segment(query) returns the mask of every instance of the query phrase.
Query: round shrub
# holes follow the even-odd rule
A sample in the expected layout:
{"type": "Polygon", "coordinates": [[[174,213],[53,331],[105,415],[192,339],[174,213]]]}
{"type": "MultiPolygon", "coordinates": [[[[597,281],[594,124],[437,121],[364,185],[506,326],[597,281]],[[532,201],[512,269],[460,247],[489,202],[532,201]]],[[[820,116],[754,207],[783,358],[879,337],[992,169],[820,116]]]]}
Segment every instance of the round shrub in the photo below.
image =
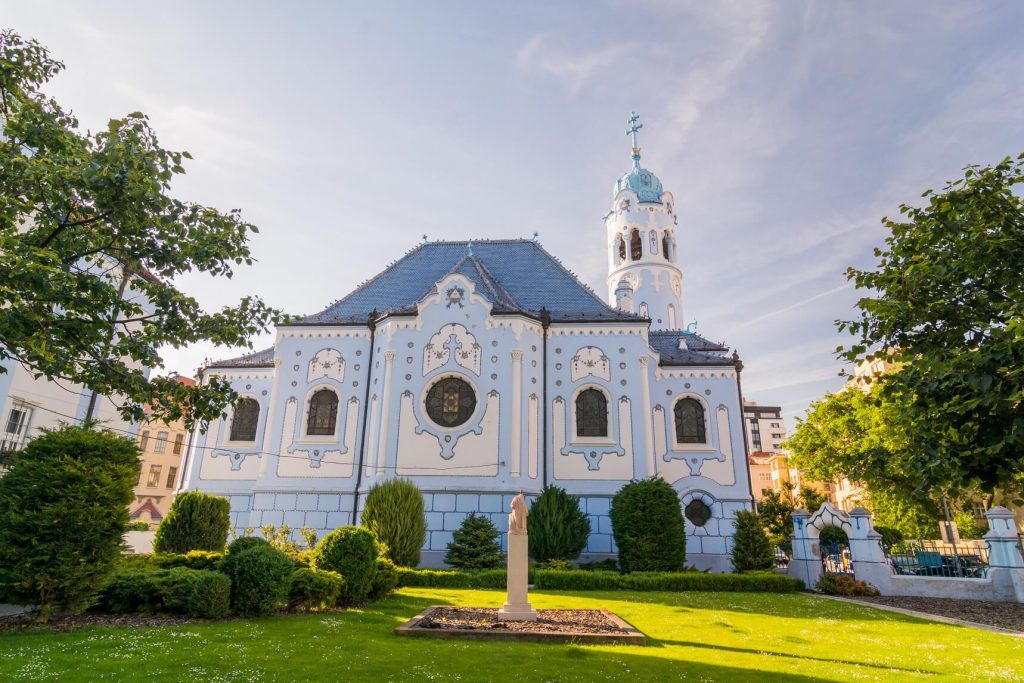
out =
{"type": "Polygon", "coordinates": [[[618,548],[619,569],[624,572],[647,571],[680,571],[685,569],[686,550],[685,531],[680,502],[673,488],[661,478],[655,478],[631,482],[622,487],[612,500],[610,513],[614,540],[618,548]]]}
{"type": "Polygon", "coordinates": [[[200,618],[222,618],[228,615],[230,608],[231,580],[227,575],[217,571],[200,571],[195,578],[190,596],[186,605],[186,613],[190,616],[200,618]]]}
{"type": "Polygon", "coordinates": [[[224,558],[221,564],[221,569],[231,580],[231,607],[237,613],[244,616],[268,614],[286,600],[288,593],[288,580],[294,568],[292,561],[282,552],[266,544],[257,544],[239,552],[229,552],[224,558]]]}
{"type": "Polygon", "coordinates": [[[586,547],[591,528],[589,518],[580,508],[579,500],[560,487],[548,485],[544,488],[529,510],[528,523],[529,556],[538,562],[547,562],[551,560],[559,560],[570,561],[576,559],[586,547]]]}
{"type": "Polygon", "coordinates": [[[381,556],[377,560],[377,571],[371,585],[369,596],[370,600],[375,601],[383,598],[393,591],[398,586],[398,572],[397,567],[389,558],[381,556]]]}
{"type": "Polygon", "coordinates": [[[315,569],[335,571],[345,579],[345,585],[339,598],[342,604],[355,604],[365,601],[368,596],[377,571],[377,543],[373,534],[367,530],[359,527],[348,526],[339,528],[325,536],[319,543],[314,554],[313,565],[315,569]]]}
{"type": "Polygon", "coordinates": [[[416,485],[406,479],[392,479],[372,485],[368,493],[360,522],[387,546],[387,555],[396,565],[414,567],[419,564],[421,548],[425,543],[427,528],[422,494],[416,485]]]}
{"type": "Polygon", "coordinates": [[[253,536],[242,536],[235,539],[227,546],[226,554],[237,554],[252,547],[264,545],[269,546],[269,542],[262,538],[253,536]]]}
{"type": "Polygon", "coordinates": [[[341,575],[335,572],[326,570],[318,571],[307,568],[299,568],[292,573],[289,594],[289,606],[294,609],[301,609],[305,610],[318,609],[335,604],[344,586],[345,581],[341,575]]]}
{"type": "Polygon", "coordinates": [[[177,495],[173,500],[170,510],[157,529],[154,540],[154,553],[186,553],[193,550],[223,551],[230,525],[230,505],[226,498],[211,495],[198,491],[185,491],[177,495]]]}
{"type": "Polygon", "coordinates": [[[462,521],[458,530],[454,532],[452,541],[447,546],[447,550],[444,560],[446,564],[458,569],[471,570],[500,568],[503,564],[503,554],[498,540],[499,532],[488,517],[472,513],[462,521]]]}
{"type": "Polygon", "coordinates": [[[773,568],[775,560],[771,542],[758,515],[750,511],[741,510],[736,513],[734,524],[735,531],[733,540],[732,561],[734,568],[739,572],[769,569],[773,568]]]}
{"type": "Polygon", "coordinates": [[[39,605],[39,620],[46,621],[55,609],[79,613],[91,604],[115,569],[121,553],[123,535],[128,523],[128,509],[139,474],[139,451],[133,440],[88,428],[67,426],[45,431],[12,457],[10,470],[0,478],[0,593],[5,600],[39,605]]]}

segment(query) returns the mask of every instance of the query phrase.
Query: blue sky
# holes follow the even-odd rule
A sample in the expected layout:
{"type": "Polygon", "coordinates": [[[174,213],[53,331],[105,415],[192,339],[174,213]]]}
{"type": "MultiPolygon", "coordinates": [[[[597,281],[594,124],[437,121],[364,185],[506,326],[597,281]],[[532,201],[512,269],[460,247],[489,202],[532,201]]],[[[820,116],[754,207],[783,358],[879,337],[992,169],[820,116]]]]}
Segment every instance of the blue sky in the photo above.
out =
{"type": "MultiPolygon", "coordinates": [[[[262,230],[251,245],[259,262],[228,281],[195,276],[177,284],[214,308],[253,292],[291,313],[314,313],[399,257],[426,234],[432,239],[529,237],[537,230],[543,244],[603,296],[605,269],[603,214],[609,209],[612,183],[630,167],[624,121],[632,109],[641,113],[643,158],[677,199],[685,320],[698,319],[700,333],[738,349],[745,362],[744,394],[762,404],[782,404],[790,424],[811,400],[841,385],[833,319],[850,315],[857,295],[844,279],[845,267],[870,265],[884,234],[878,219],[956,176],[967,163],[990,163],[1024,150],[1024,2],[684,2],[644,1],[517,3],[5,2],[0,22],[44,43],[69,67],[49,88],[89,129],[103,126],[107,118],[136,110],[147,112],[165,147],[192,151],[196,159],[174,189],[180,196],[226,209],[237,207],[262,230]]],[[[207,356],[235,355],[230,351],[201,347],[166,352],[167,369],[190,373],[207,356]]]]}

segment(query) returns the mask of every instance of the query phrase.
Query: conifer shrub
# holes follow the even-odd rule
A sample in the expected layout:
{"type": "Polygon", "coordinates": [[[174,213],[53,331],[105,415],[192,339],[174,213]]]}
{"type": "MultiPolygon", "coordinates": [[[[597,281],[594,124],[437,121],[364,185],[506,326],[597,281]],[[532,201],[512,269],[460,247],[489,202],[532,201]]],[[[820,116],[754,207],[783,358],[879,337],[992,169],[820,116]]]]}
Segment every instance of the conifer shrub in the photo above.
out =
{"type": "Polygon", "coordinates": [[[153,566],[163,568],[185,567],[190,569],[203,570],[217,570],[225,553],[214,551],[200,551],[196,550],[184,554],[170,553],[152,555],[150,561],[153,566]]]}
{"type": "Polygon", "coordinates": [[[288,597],[289,579],[294,569],[294,564],[283,552],[264,543],[236,552],[229,552],[221,562],[221,569],[231,580],[231,608],[237,613],[243,616],[265,615],[278,608],[288,597]]]}
{"type": "Polygon", "coordinates": [[[6,601],[39,605],[38,619],[45,622],[54,610],[80,612],[92,604],[118,563],[128,522],[128,508],[139,473],[138,448],[133,440],[87,427],[67,426],[45,432],[28,443],[26,448],[12,457],[10,471],[0,478],[0,594],[6,601]]]}
{"type": "Polygon", "coordinates": [[[202,618],[221,618],[229,613],[231,580],[224,574],[216,571],[188,569],[182,566],[169,569],[145,570],[121,570],[115,573],[100,595],[99,607],[104,611],[116,614],[168,612],[202,618]]]}
{"type": "Polygon", "coordinates": [[[654,478],[630,482],[622,487],[612,500],[610,514],[614,540],[618,548],[618,562],[620,570],[626,573],[640,571],[681,571],[685,569],[686,551],[685,528],[679,499],[674,489],[661,478],[654,478]]]}
{"type": "Polygon", "coordinates": [[[242,536],[233,540],[226,548],[226,555],[237,554],[252,547],[264,545],[269,546],[269,542],[262,538],[251,536],[242,536]]]}
{"type": "Polygon", "coordinates": [[[299,568],[292,573],[289,592],[289,606],[294,609],[301,609],[307,611],[332,606],[336,603],[345,583],[343,577],[336,572],[325,570],[318,571],[308,568],[299,568]]]}
{"type": "Polygon", "coordinates": [[[410,481],[396,478],[374,484],[368,492],[360,522],[386,545],[388,556],[396,565],[414,567],[419,563],[421,549],[426,539],[427,527],[422,494],[418,487],[410,481]]]}
{"type": "Polygon", "coordinates": [[[369,595],[377,570],[377,542],[372,532],[360,527],[348,526],[339,528],[325,536],[318,544],[313,557],[313,568],[319,570],[328,570],[338,572],[346,581],[339,597],[339,603],[349,605],[363,603],[369,595]]]}
{"type": "Polygon", "coordinates": [[[590,520],[581,509],[579,499],[569,494],[561,487],[550,485],[545,487],[529,509],[528,530],[529,555],[538,562],[547,562],[553,560],[570,561],[576,559],[586,547],[591,528],[590,520]]]}
{"type": "Polygon", "coordinates": [[[215,496],[198,491],[183,491],[174,498],[170,510],[157,529],[154,540],[154,553],[178,553],[183,554],[193,550],[223,551],[230,526],[230,505],[226,498],[215,496]]]}
{"type": "Polygon", "coordinates": [[[488,517],[472,513],[464,519],[459,528],[453,534],[453,540],[448,544],[444,562],[458,569],[468,570],[491,569],[501,567],[503,563],[503,555],[498,541],[499,531],[488,517]]]}
{"type": "Polygon", "coordinates": [[[228,576],[218,571],[201,571],[195,578],[187,605],[187,615],[202,618],[222,618],[228,615],[230,611],[231,580],[228,576]]]}
{"type": "Polygon", "coordinates": [[[758,515],[750,511],[741,510],[736,513],[734,521],[735,534],[733,539],[732,562],[737,572],[772,569],[775,561],[771,542],[758,515]]]}
{"type": "Polygon", "coordinates": [[[391,593],[398,586],[398,575],[397,566],[388,558],[384,556],[379,556],[377,560],[377,572],[372,582],[369,597],[372,602],[381,599],[391,593]]]}

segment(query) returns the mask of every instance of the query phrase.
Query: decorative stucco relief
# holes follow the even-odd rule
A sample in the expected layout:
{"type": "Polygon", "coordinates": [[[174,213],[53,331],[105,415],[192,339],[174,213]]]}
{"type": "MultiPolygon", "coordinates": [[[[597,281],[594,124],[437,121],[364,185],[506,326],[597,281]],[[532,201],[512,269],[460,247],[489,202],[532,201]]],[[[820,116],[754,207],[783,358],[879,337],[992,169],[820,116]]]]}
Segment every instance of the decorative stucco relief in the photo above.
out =
{"type": "Polygon", "coordinates": [[[573,382],[590,375],[610,382],[610,366],[609,359],[600,348],[592,346],[586,346],[579,349],[576,354],[572,357],[570,366],[571,374],[571,379],[573,382]]]}
{"type": "Polygon", "coordinates": [[[445,325],[433,336],[424,348],[423,365],[422,373],[424,376],[452,361],[479,376],[481,360],[481,348],[476,339],[463,325],[453,323],[445,325]]]}
{"type": "Polygon", "coordinates": [[[340,352],[334,349],[322,349],[316,353],[309,362],[307,374],[307,382],[311,383],[316,380],[322,378],[332,379],[340,382],[344,381],[345,367],[345,361],[340,352]]]}

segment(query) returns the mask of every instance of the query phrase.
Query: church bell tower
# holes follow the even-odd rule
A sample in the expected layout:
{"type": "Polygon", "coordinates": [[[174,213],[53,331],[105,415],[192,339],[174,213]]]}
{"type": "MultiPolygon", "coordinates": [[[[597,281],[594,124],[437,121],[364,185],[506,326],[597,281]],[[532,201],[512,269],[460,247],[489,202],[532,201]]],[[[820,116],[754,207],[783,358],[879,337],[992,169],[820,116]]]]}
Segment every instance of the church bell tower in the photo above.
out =
{"type": "Polygon", "coordinates": [[[608,284],[610,305],[651,318],[651,330],[680,330],[683,322],[681,302],[681,272],[676,263],[676,220],[673,194],[663,190],[660,180],[651,172],[640,165],[641,153],[636,134],[642,127],[635,111],[628,120],[629,127],[626,132],[632,139],[631,157],[633,162],[632,168],[615,183],[611,211],[604,217],[608,239],[609,269],[608,284]]]}

